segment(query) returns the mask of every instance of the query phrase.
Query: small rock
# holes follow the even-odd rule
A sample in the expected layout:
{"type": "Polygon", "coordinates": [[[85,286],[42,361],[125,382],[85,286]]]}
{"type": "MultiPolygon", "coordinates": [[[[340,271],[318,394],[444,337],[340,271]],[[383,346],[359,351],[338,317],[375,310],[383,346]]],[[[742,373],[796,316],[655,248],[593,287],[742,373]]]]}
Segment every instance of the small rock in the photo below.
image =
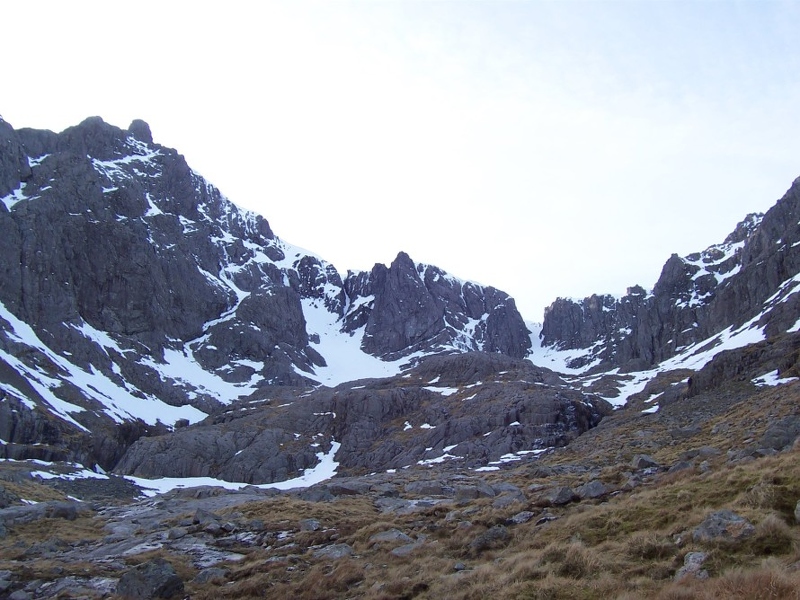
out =
{"type": "Polygon", "coordinates": [[[739,541],[748,537],[754,534],[755,528],[749,521],[729,510],[721,510],[710,514],[693,532],[693,541],[698,542],[739,541]]]}
{"type": "Polygon", "coordinates": [[[550,490],[540,497],[537,503],[542,506],[562,506],[568,504],[578,497],[577,496],[573,489],[567,486],[561,486],[550,490]]]}
{"type": "Polygon", "coordinates": [[[495,496],[494,490],[484,482],[480,482],[479,484],[473,485],[458,486],[455,490],[455,499],[457,503],[466,503],[472,500],[484,497],[490,498],[495,496]]]}
{"type": "Polygon", "coordinates": [[[795,508],[794,513],[795,519],[798,524],[800,524],[800,501],[798,501],[795,508]]]}
{"type": "Polygon", "coordinates": [[[600,480],[592,480],[578,487],[575,491],[578,496],[582,499],[595,499],[600,498],[608,494],[609,490],[600,480]]]}
{"type": "Polygon", "coordinates": [[[398,529],[392,529],[372,535],[369,539],[369,544],[394,543],[403,543],[405,544],[414,542],[412,538],[398,529]]]}
{"type": "Polygon", "coordinates": [[[652,468],[659,468],[660,466],[651,456],[642,454],[638,454],[634,456],[631,462],[631,466],[635,469],[639,470],[643,469],[652,468]]]}
{"type": "Polygon", "coordinates": [[[456,562],[454,566],[454,570],[457,571],[463,571],[467,570],[467,566],[462,562],[456,562]]]}
{"type": "Polygon", "coordinates": [[[469,546],[472,551],[477,553],[489,549],[499,548],[506,545],[510,540],[510,534],[507,528],[501,525],[497,525],[489,529],[478,536],[471,542],[469,546]]]}
{"type": "Polygon", "coordinates": [[[416,550],[420,548],[423,544],[419,542],[407,544],[398,547],[390,551],[390,554],[397,557],[402,557],[407,556],[416,550]]]}
{"type": "Polygon", "coordinates": [[[183,527],[175,527],[170,529],[167,533],[167,539],[172,540],[180,539],[188,535],[188,530],[183,527]]]}
{"type": "Polygon", "coordinates": [[[534,517],[534,513],[530,511],[522,511],[512,516],[510,520],[512,523],[517,525],[525,523],[529,521],[534,517]]]}
{"type": "Polygon", "coordinates": [[[33,596],[31,593],[24,590],[18,590],[8,595],[8,600],[32,600],[33,596]]]}
{"type": "Polygon", "coordinates": [[[676,574],[674,580],[678,581],[683,578],[690,575],[702,580],[708,579],[709,575],[706,570],[700,570],[707,557],[707,554],[703,552],[688,552],[684,559],[684,566],[679,569],[676,574]]]}
{"type": "Polygon", "coordinates": [[[321,528],[321,523],[316,519],[304,519],[299,522],[300,527],[300,531],[319,531],[321,528]]]}
{"type": "Polygon", "coordinates": [[[333,482],[328,484],[328,488],[334,496],[361,495],[369,493],[371,485],[369,483],[361,481],[343,481],[339,482],[333,482]]]}
{"type": "Polygon", "coordinates": [[[504,509],[514,504],[524,504],[526,500],[525,496],[520,492],[515,493],[513,492],[504,492],[496,498],[492,504],[492,507],[496,509],[504,509]]]}
{"type": "Polygon", "coordinates": [[[685,470],[692,469],[694,465],[688,461],[679,461],[674,464],[668,469],[668,473],[673,473],[685,470]]]}
{"type": "Polygon", "coordinates": [[[223,532],[223,528],[219,523],[215,522],[210,522],[203,527],[203,531],[212,535],[215,536],[221,535],[223,532]]]}
{"type": "Polygon", "coordinates": [[[216,567],[211,567],[201,570],[193,581],[198,584],[205,584],[213,581],[224,582],[230,573],[228,569],[216,567]]]}
{"type": "Polygon", "coordinates": [[[156,598],[170,598],[183,592],[184,588],[183,582],[177,575],[172,565],[162,558],[157,558],[141,564],[129,570],[123,574],[118,583],[116,593],[121,597],[134,600],[148,600],[156,598]]]}
{"type": "Polygon", "coordinates": [[[522,493],[520,488],[510,483],[503,481],[494,483],[490,485],[497,496],[503,493],[522,493]]]}
{"type": "Polygon", "coordinates": [[[351,556],[354,552],[353,548],[347,544],[341,543],[343,544],[335,544],[314,550],[313,556],[316,558],[331,560],[336,560],[351,556]]]}
{"type": "Polygon", "coordinates": [[[198,525],[205,526],[211,523],[219,524],[218,523],[221,518],[217,515],[208,511],[202,509],[198,509],[195,513],[193,519],[193,523],[198,525]]]}
{"type": "Polygon", "coordinates": [[[327,502],[333,500],[334,496],[326,486],[313,486],[308,488],[304,488],[298,493],[298,497],[303,500],[310,502],[327,502]]]}
{"type": "Polygon", "coordinates": [[[375,493],[381,496],[390,497],[399,497],[398,485],[391,483],[384,483],[382,484],[375,484],[371,486],[370,490],[375,493]]]}
{"type": "Polygon", "coordinates": [[[425,496],[442,496],[446,495],[446,487],[439,481],[431,480],[429,481],[414,481],[410,482],[405,485],[405,491],[410,494],[425,496]]]}

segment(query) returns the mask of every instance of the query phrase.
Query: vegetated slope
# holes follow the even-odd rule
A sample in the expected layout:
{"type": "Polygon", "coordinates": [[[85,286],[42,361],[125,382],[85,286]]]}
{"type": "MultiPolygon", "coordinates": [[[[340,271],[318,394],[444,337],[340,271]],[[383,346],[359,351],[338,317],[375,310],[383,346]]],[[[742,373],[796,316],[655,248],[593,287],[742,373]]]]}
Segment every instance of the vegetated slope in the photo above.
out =
{"type": "Polygon", "coordinates": [[[402,364],[429,354],[472,351],[500,352],[521,359],[530,347],[529,335],[511,297],[500,291],[459,280],[433,266],[416,264],[402,251],[390,266],[377,265],[369,272],[350,273],[344,278],[321,258],[277,239],[263,217],[239,209],[187,165],[180,153],[154,143],[147,125],[137,120],[125,131],[93,117],[61,133],[26,129],[17,131],[0,119],[0,392],[0,437],[6,457],[73,460],[110,469],[132,441],[144,433],[159,433],[176,423],[196,422],[236,400],[263,398],[268,386],[309,386],[398,373],[402,364]]]}
{"type": "MultiPolygon", "coordinates": [[[[41,504],[0,510],[0,523],[8,530],[0,538],[0,580],[8,592],[25,589],[37,598],[64,596],[108,597],[126,578],[154,585],[168,575],[194,598],[246,598],[271,597],[396,599],[405,598],[662,598],[794,598],[800,583],[796,507],[800,493],[798,382],[752,382],[747,378],[781,360],[786,371],[797,374],[800,363],[800,332],[719,354],[694,376],[704,383],[692,394],[674,393],[656,414],[640,412],[651,393],[632,398],[629,408],[617,411],[567,446],[498,465],[495,471],[475,471],[462,461],[421,464],[394,472],[335,479],[307,488],[282,492],[248,487],[236,492],[207,487],[173,492],[128,505],[93,511],[91,503],[55,502],[59,489],[74,494],[79,480],[24,480],[24,469],[42,471],[42,465],[9,464],[17,478],[4,496],[38,498],[41,504]],[[737,364],[748,365],[737,378],[717,378],[713,373],[737,364]]],[[[438,363],[459,357],[437,357],[414,377],[425,379],[440,370],[438,363]]],[[[650,385],[671,389],[668,373],[650,385]]],[[[486,375],[491,364],[468,365],[486,375]]]]}

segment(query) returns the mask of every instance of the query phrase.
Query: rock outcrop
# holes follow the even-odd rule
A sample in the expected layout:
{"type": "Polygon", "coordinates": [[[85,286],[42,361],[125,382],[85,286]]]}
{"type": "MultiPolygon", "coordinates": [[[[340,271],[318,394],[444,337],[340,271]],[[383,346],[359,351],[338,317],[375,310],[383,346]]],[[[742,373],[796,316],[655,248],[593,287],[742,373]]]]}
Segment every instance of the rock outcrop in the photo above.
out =
{"type": "Polygon", "coordinates": [[[345,317],[345,331],[352,331],[366,327],[362,346],[368,353],[389,358],[426,348],[455,348],[465,351],[499,352],[516,358],[523,358],[530,348],[529,332],[517,310],[513,299],[501,291],[456,279],[434,266],[414,263],[408,255],[401,252],[389,267],[378,264],[370,272],[354,273],[348,277],[345,287],[350,303],[357,303],[357,307],[348,311],[345,317]]]}
{"type": "Polygon", "coordinates": [[[317,466],[326,454],[337,462],[339,475],[353,475],[419,465],[455,466],[459,468],[473,468],[517,460],[529,453],[563,445],[597,424],[612,409],[605,401],[570,388],[551,373],[520,360],[496,354],[468,353],[459,355],[429,357],[402,377],[354,382],[331,389],[324,388],[290,397],[285,389],[280,397],[235,406],[203,423],[180,429],[168,435],[142,438],[131,447],[116,468],[117,473],[148,477],[212,476],[232,481],[267,483],[294,478],[317,466]]]}

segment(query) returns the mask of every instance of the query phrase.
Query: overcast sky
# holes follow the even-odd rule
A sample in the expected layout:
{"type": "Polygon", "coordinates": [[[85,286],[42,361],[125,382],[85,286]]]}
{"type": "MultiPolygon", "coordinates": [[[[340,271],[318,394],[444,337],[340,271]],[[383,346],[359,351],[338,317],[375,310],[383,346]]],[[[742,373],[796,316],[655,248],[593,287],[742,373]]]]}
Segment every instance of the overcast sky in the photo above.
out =
{"type": "Polygon", "coordinates": [[[651,289],[671,252],[684,255],[721,241],[747,213],[768,210],[800,174],[800,2],[755,1],[367,2],[48,2],[4,1],[1,115],[14,126],[61,130],[95,114],[124,129],[136,117],[149,122],[156,142],[179,149],[191,165],[238,205],[266,216],[277,236],[321,255],[343,272],[390,262],[400,250],[462,278],[501,288],[514,296],[525,319],[537,321],[556,296],[582,297],[596,292],[620,294],[636,283],[651,289]]]}

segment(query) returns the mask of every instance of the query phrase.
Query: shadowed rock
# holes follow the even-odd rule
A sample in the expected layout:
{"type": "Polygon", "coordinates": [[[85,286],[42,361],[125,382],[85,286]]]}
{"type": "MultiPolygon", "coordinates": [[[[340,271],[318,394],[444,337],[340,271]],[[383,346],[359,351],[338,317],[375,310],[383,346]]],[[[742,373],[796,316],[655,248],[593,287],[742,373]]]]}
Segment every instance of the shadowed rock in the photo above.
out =
{"type": "Polygon", "coordinates": [[[159,598],[172,598],[182,594],[184,587],[183,581],[179,578],[171,564],[161,558],[156,558],[135,567],[124,573],[119,580],[116,593],[123,598],[133,600],[149,600],[159,598]]]}

